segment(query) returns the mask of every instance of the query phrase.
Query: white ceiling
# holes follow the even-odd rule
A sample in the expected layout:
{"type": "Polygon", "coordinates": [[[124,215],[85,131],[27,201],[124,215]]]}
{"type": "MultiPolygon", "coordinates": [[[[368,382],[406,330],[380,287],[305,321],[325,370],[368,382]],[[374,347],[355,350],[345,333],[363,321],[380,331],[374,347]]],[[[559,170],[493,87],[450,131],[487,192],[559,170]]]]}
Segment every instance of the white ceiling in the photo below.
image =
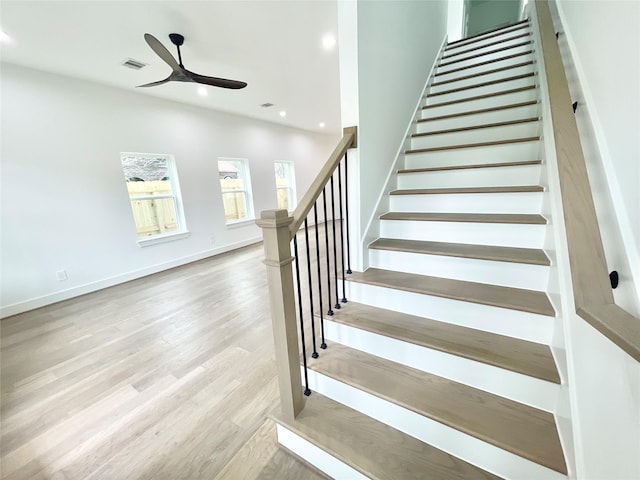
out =
{"type": "Polygon", "coordinates": [[[313,131],[333,133],[340,131],[339,78],[337,47],[327,52],[322,45],[322,38],[327,32],[337,36],[337,7],[335,1],[256,1],[93,1],[2,1],[0,5],[0,27],[13,41],[2,44],[1,55],[2,61],[103,83],[150,95],[229,112],[313,131]],[[169,42],[168,33],[182,33],[185,37],[182,56],[185,67],[199,74],[248,82],[246,89],[236,90],[207,87],[208,97],[197,95],[197,84],[172,82],[164,85],[138,90],[134,86],[166,78],[171,69],[153,53],[144,40],[143,33],[152,33],[177,57],[175,47],[169,42]],[[120,66],[121,62],[129,57],[147,63],[147,67],[137,71],[120,66]],[[270,108],[259,107],[266,101],[276,105],[270,108]],[[288,113],[284,119],[278,115],[281,109],[288,113]],[[319,128],[319,122],[326,122],[326,128],[319,128]]]}

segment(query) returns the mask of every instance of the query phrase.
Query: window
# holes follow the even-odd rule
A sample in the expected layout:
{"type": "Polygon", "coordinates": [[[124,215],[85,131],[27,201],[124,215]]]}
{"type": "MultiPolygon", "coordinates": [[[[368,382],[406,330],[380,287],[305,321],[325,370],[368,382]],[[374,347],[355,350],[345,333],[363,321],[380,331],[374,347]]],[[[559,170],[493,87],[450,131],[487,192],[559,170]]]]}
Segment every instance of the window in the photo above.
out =
{"type": "Polygon", "coordinates": [[[121,153],[121,161],[131,204],[134,219],[139,240],[162,237],[186,232],[177,176],[174,159],[171,155],[136,153],[121,153]]]}
{"type": "Polygon", "coordinates": [[[254,217],[248,161],[244,159],[240,159],[218,158],[218,169],[226,220],[228,224],[250,219],[254,217]]]}
{"type": "Polygon", "coordinates": [[[297,205],[295,185],[294,165],[293,162],[275,162],[274,166],[275,170],[277,200],[278,208],[293,211],[297,205]]]}

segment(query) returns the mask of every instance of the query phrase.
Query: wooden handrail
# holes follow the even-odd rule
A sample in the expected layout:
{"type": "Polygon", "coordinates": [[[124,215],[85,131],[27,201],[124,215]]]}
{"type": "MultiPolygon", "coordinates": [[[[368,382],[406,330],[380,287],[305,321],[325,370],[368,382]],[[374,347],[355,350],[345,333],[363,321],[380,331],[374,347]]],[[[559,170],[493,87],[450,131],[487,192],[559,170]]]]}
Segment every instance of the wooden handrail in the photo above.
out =
{"type": "Polygon", "coordinates": [[[567,239],[576,313],[636,360],[640,362],[640,320],[614,304],[600,232],[583,153],[574,114],[571,106],[572,102],[547,0],[535,0],[535,12],[538,20],[551,112],[551,119],[554,135],[567,239]]]}
{"type": "Polygon", "coordinates": [[[344,156],[348,149],[357,147],[357,127],[344,127],[343,137],[334,150],[299,203],[293,214],[293,221],[289,228],[291,240],[301,226],[305,219],[335,170],[340,161],[344,156]]]}

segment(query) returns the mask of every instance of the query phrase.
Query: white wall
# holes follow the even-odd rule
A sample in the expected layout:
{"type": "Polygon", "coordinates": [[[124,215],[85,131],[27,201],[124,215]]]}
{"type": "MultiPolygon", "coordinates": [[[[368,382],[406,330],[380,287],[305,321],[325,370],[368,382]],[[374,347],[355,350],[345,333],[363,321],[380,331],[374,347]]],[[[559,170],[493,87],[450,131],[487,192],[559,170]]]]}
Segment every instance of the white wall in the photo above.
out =
{"type": "Polygon", "coordinates": [[[609,270],[618,270],[621,276],[621,287],[614,292],[617,303],[635,315],[639,315],[640,289],[640,142],[638,138],[640,127],[640,1],[565,1],[557,1],[560,23],[556,28],[562,32],[559,41],[572,94],[579,103],[577,119],[602,233],[609,270]]]}
{"type": "Polygon", "coordinates": [[[361,198],[360,211],[360,231],[362,236],[375,210],[391,166],[395,160],[400,146],[404,143],[404,135],[418,100],[447,31],[447,15],[448,5],[446,0],[421,2],[403,1],[358,2],[358,69],[359,91],[359,174],[361,198]]]}
{"type": "Polygon", "coordinates": [[[281,160],[295,161],[297,191],[300,198],[337,142],[336,138],[155,98],[93,83],[4,64],[2,68],[1,223],[1,303],[3,316],[12,314],[260,240],[260,231],[252,222],[237,228],[226,228],[215,159],[220,156],[248,158],[253,182],[255,212],[276,207],[273,161],[281,160]],[[187,239],[142,248],[138,245],[119,156],[122,151],[164,153],[175,155],[181,187],[187,225],[191,234],[187,239]],[[55,272],[62,269],[68,271],[68,281],[57,282],[55,272]]]}
{"type": "Polygon", "coordinates": [[[464,4],[464,0],[448,0],[447,32],[448,42],[456,41],[461,39],[463,34],[464,4]]]}

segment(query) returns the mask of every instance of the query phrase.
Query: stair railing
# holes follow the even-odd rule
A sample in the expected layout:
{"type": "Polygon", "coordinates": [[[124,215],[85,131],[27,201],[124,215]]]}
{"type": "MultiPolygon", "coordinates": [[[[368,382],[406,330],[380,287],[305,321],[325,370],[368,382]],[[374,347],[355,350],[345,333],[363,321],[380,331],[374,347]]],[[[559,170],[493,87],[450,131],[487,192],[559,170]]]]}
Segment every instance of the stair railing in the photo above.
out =
{"type": "Polygon", "coordinates": [[[357,127],[346,127],[343,136],[291,216],[284,209],[262,211],[257,224],[262,228],[270,305],[282,414],[294,419],[304,408],[304,395],[310,395],[307,364],[309,345],[312,358],[319,358],[318,343],[321,350],[326,349],[324,330],[324,314],[331,316],[346,301],[346,282],[343,273],[351,274],[349,246],[348,169],[347,149],[357,148],[357,127]],[[305,384],[303,388],[300,364],[302,359],[305,384]],[[308,232],[311,228],[315,231],[313,236],[308,232]],[[315,320],[316,311],[320,318],[315,320]],[[306,277],[303,271],[306,263],[306,277]]]}
{"type": "Polygon", "coordinates": [[[586,166],[577,128],[567,81],[547,0],[536,0],[534,9],[539,27],[551,112],[551,117],[558,167],[572,281],[576,313],[636,360],[640,362],[640,321],[614,303],[601,237],[586,166]]]}

